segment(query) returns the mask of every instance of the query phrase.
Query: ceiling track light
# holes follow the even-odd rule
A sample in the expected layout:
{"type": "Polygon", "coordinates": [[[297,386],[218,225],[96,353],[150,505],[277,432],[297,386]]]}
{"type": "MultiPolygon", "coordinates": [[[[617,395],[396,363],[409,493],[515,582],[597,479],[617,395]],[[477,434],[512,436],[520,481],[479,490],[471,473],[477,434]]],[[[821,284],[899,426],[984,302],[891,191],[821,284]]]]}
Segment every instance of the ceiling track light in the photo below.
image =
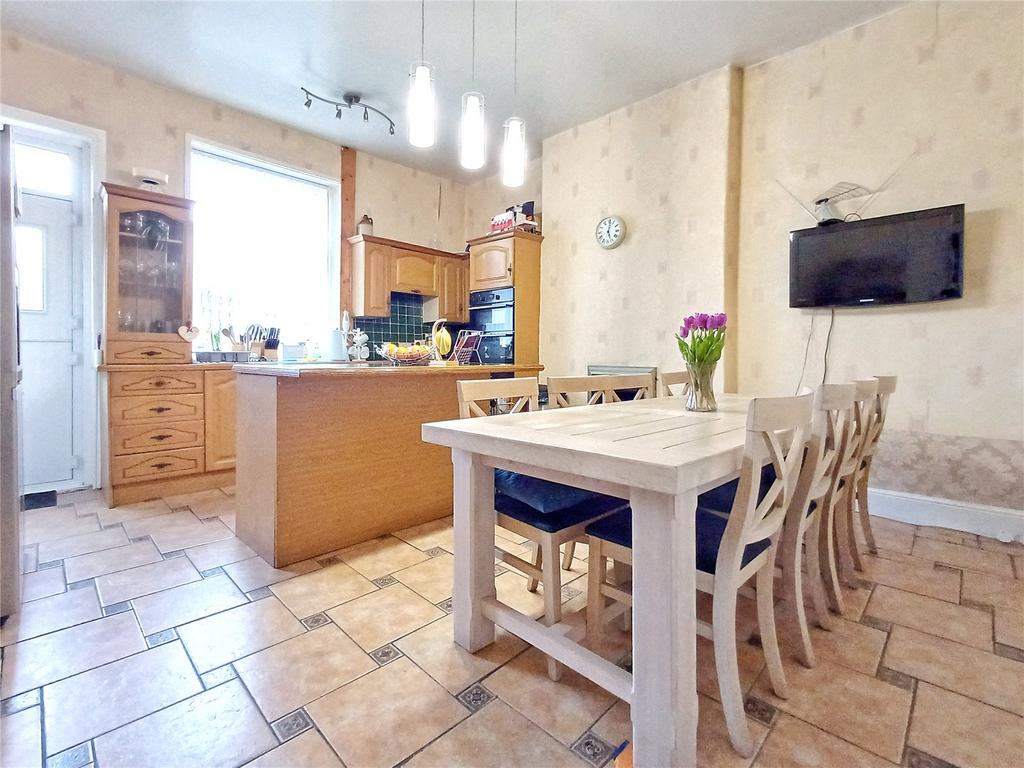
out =
{"type": "Polygon", "coordinates": [[[369,122],[369,113],[372,112],[385,120],[389,125],[389,135],[395,135],[395,122],[383,111],[371,105],[362,103],[360,94],[351,92],[345,93],[340,102],[316,94],[304,87],[299,88],[305,96],[304,106],[309,110],[314,100],[335,106],[335,117],[340,120],[342,116],[342,109],[363,108],[363,122],[369,122]]]}

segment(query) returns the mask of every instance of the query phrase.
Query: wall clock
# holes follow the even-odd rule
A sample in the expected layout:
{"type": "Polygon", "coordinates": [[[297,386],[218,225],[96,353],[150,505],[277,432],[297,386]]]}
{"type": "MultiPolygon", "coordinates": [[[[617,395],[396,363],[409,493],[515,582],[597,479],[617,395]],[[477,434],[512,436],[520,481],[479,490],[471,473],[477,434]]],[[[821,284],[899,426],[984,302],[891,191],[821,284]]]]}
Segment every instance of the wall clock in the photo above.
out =
{"type": "Polygon", "coordinates": [[[598,244],[605,249],[612,249],[621,244],[625,237],[626,233],[626,225],[622,218],[613,215],[605,217],[599,221],[595,230],[595,236],[598,244]]]}

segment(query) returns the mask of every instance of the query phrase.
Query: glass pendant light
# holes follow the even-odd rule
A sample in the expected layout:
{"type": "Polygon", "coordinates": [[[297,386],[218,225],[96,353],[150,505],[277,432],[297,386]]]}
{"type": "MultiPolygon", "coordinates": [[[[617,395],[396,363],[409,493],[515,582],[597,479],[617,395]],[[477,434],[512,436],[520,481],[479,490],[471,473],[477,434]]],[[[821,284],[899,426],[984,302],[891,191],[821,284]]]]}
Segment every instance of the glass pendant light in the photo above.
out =
{"type": "MultiPolygon", "coordinates": [[[[516,117],[509,117],[504,124],[504,139],[502,151],[502,166],[501,170],[502,184],[507,187],[514,188],[524,185],[527,159],[525,132],[525,124],[522,118],[516,117]]],[[[514,109],[517,99],[518,25],[518,0],[514,2],[514,59],[513,82],[513,101],[514,109]]]]}
{"type": "Polygon", "coordinates": [[[485,104],[483,95],[477,92],[468,92],[463,95],[461,130],[461,145],[460,160],[462,167],[471,170],[479,169],[484,165],[486,158],[486,137],[485,104]]]}
{"type": "Polygon", "coordinates": [[[407,118],[409,125],[409,143],[415,147],[426,148],[433,146],[435,139],[436,107],[432,67],[422,59],[424,48],[425,24],[425,0],[421,0],[421,60],[412,63],[410,74],[410,87],[407,106],[407,118]]]}
{"type": "MultiPolygon", "coordinates": [[[[475,90],[462,95],[462,116],[460,130],[460,164],[468,170],[476,170],[482,167],[486,160],[486,136],[485,103],[483,95],[475,90]]],[[[471,62],[472,82],[475,87],[475,0],[472,2],[472,39],[471,62]]]]}
{"type": "Polygon", "coordinates": [[[525,123],[520,117],[510,117],[504,124],[504,140],[502,154],[502,184],[507,187],[513,188],[522,186],[525,181],[527,158],[525,131],[525,123]]]}

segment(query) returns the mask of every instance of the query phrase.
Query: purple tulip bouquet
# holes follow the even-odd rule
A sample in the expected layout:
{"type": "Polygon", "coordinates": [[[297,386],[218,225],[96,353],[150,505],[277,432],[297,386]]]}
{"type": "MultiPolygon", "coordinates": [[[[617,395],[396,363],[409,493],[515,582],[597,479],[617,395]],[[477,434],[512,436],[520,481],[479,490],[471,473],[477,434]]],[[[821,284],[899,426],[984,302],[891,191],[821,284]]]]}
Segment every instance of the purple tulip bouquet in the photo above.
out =
{"type": "Polygon", "coordinates": [[[725,313],[714,314],[696,313],[685,318],[676,336],[679,350],[685,362],[690,378],[689,386],[686,391],[687,397],[686,409],[704,412],[718,410],[713,390],[713,380],[716,367],[724,348],[727,317],[725,313]]]}

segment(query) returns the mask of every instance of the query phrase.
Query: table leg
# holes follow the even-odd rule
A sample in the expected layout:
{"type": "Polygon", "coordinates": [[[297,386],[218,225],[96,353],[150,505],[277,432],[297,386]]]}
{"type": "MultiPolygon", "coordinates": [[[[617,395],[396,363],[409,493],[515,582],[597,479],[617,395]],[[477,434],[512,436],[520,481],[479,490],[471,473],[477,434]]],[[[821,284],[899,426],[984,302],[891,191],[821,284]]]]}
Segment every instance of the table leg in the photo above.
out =
{"type": "Polygon", "coordinates": [[[454,640],[472,653],[494,641],[495,633],[494,624],[482,614],[482,599],[496,596],[494,558],[494,490],[493,469],[483,466],[478,455],[453,448],[452,457],[454,469],[454,535],[455,549],[453,602],[454,640]]]}
{"type": "Polygon", "coordinates": [[[690,493],[672,496],[634,489],[630,497],[633,522],[633,694],[632,705],[634,764],[638,768],[696,766],[696,738],[698,707],[696,688],[696,608],[694,518],[697,495],[690,493]]]}

